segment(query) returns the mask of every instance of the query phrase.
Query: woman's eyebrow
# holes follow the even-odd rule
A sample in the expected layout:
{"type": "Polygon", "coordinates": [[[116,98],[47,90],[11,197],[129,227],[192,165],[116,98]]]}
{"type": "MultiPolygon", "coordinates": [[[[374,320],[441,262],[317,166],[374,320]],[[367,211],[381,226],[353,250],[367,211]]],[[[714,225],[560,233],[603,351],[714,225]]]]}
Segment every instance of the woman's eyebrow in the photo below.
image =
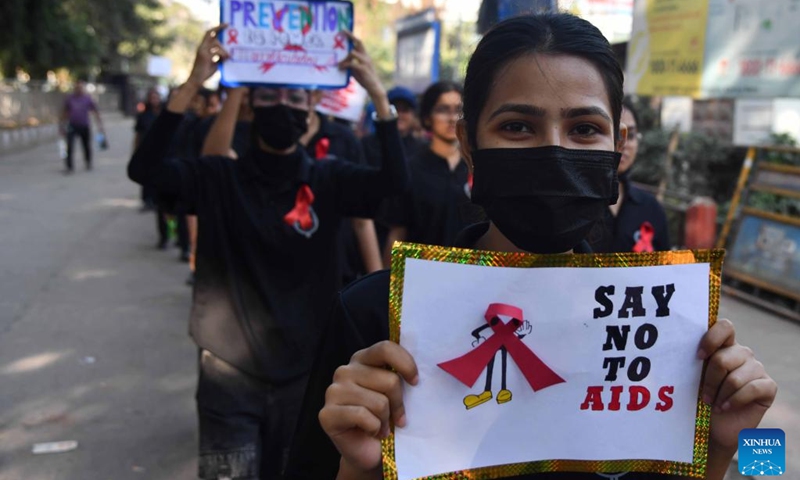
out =
{"type": "Polygon", "coordinates": [[[489,120],[503,113],[510,112],[522,114],[535,117],[542,117],[546,116],[546,110],[537,106],[526,104],[503,104],[490,115],[489,120]]]}
{"type": "Polygon", "coordinates": [[[611,117],[601,108],[594,106],[590,106],[588,107],[580,107],[565,109],[562,110],[562,117],[568,119],[585,116],[590,116],[597,115],[602,117],[609,122],[612,121],[611,117]]]}

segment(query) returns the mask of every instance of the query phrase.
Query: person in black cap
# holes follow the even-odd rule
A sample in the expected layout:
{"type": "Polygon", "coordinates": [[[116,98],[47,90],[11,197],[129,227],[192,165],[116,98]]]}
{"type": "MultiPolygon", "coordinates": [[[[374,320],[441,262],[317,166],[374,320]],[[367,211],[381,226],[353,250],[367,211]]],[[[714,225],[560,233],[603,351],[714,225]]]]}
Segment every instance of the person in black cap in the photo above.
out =
{"type": "Polygon", "coordinates": [[[298,142],[309,126],[310,91],[298,88],[260,87],[251,89],[250,100],[254,110],[250,148],[236,161],[224,156],[207,156],[191,161],[166,157],[168,144],[197,90],[218,69],[214,59],[226,60],[229,56],[217,38],[224,24],[205,32],[189,80],[180,87],[128,163],[128,176],[137,183],[153,185],[161,194],[178,198],[199,218],[196,273],[189,332],[199,347],[199,378],[196,398],[200,428],[199,477],[204,479],[235,478],[278,479],[281,475],[314,352],[326,324],[330,301],[341,284],[335,246],[342,217],[371,217],[383,197],[404,191],[408,178],[394,112],[362,42],[345,31],[354,47],[338,67],[348,70],[369,93],[376,105],[376,126],[385,160],[380,169],[339,161],[315,161],[298,142]]]}
{"type": "MultiPolygon", "coordinates": [[[[398,130],[401,136],[406,157],[411,158],[420,150],[426,147],[426,143],[416,135],[419,123],[416,112],[417,106],[416,96],[412,91],[404,87],[397,86],[386,92],[390,102],[398,112],[398,130]]],[[[380,146],[375,133],[362,138],[363,149],[368,165],[379,166],[382,160],[380,146]]]]}

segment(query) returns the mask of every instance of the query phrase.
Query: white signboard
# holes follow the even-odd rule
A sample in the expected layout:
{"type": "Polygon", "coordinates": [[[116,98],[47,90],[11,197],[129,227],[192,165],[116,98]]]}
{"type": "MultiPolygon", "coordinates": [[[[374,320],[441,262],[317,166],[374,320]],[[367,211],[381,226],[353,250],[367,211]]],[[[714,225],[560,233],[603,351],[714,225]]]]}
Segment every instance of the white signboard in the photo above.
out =
{"type": "Polygon", "coordinates": [[[350,48],[349,40],[341,31],[353,29],[353,4],[346,1],[285,1],[221,0],[221,21],[230,25],[220,33],[220,41],[232,57],[221,66],[223,85],[230,86],[270,84],[293,87],[320,88],[343,88],[349,83],[349,72],[338,69],[338,63],[348,55],[350,48]]]}
{"type": "Polygon", "coordinates": [[[797,27],[800,22],[800,0],[639,0],[634,5],[633,30],[628,53],[625,92],[649,96],[684,95],[696,98],[769,97],[800,97],[800,45],[797,27]]]}
{"type": "Polygon", "coordinates": [[[402,480],[492,466],[558,459],[593,461],[640,459],[692,463],[698,398],[703,362],[696,357],[697,347],[709,324],[709,263],[619,268],[526,268],[492,267],[407,258],[403,280],[400,343],[414,358],[419,369],[420,384],[404,388],[407,427],[395,429],[395,455],[398,478],[402,480]]]}
{"type": "Polygon", "coordinates": [[[166,57],[158,56],[151,56],[148,60],[147,71],[148,75],[155,77],[166,77],[170,76],[172,69],[172,61],[166,57]]]}
{"type": "Polygon", "coordinates": [[[359,85],[355,79],[351,77],[349,85],[345,88],[337,90],[328,90],[323,93],[322,98],[316,109],[320,113],[353,122],[358,122],[361,118],[368,95],[365,89],[359,85]]]}

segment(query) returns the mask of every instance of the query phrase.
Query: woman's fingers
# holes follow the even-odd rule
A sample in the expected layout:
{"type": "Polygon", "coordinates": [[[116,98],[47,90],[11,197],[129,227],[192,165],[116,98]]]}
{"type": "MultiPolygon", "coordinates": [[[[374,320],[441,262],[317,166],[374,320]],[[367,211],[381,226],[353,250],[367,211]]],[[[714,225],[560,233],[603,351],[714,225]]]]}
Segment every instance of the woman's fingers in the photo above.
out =
{"type": "Polygon", "coordinates": [[[741,408],[753,404],[757,404],[765,409],[765,410],[771,406],[777,393],[777,385],[775,381],[769,377],[755,379],[747,383],[727,399],[723,401],[721,408],[724,411],[741,408]]]}
{"type": "Polygon", "coordinates": [[[318,417],[323,430],[333,438],[343,433],[353,429],[359,429],[371,436],[377,437],[381,431],[381,421],[370,410],[363,406],[351,405],[339,405],[326,403],[325,407],[320,411],[318,417]]]}
{"type": "Polygon", "coordinates": [[[382,341],[366,349],[361,350],[357,352],[352,356],[351,361],[371,366],[384,368],[387,367],[394,369],[407,382],[415,386],[418,381],[418,372],[416,364],[410,353],[398,344],[390,341],[382,341]]]}
{"type": "Polygon", "coordinates": [[[218,25],[214,27],[213,27],[206,32],[206,38],[216,38],[221,30],[223,30],[228,27],[229,23],[222,23],[218,25]]]}
{"type": "Polygon", "coordinates": [[[716,351],[709,360],[705,375],[702,391],[702,397],[704,402],[711,405],[716,404],[723,382],[729,374],[744,365],[748,358],[752,358],[752,352],[748,353],[749,349],[738,345],[733,347],[727,347],[716,351]]]}
{"type": "Polygon", "coordinates": [[[718,407],[722,407],[725,402],[736,392],[752,381],[761,378],[767,378],[766,372],[762,364],[755,359],[751,353],[740,366],[729,372],[720,385],[714,404],[718,407]]]}
{"type": "Polygon", "coordinates": [[[732,323],[727,319],[719,319],[704,335],[701,340],[697,353],[699,359],[705,360],[711,356],[720,348],[734,345],[735,341],[735,331],[732,323]]]}
{"type": "Polygon", "coordinates": [[[360,52],[366,52],[363,42],[358,38],[353,35],[352,32],[346,30],[342,30],[341,34],[342,33],[350,40],[353,45],[353,50],[360,52]]]}
{"type": "MultiPolygon", "coordinates": [[[[377,434],[382,438],[388,435],[390,431],[390,426],[389,422],[390,414],[390,403],[388,397],[381,393],[353,384],[345,384],[335,383],[330,386],[326,392],[326,404],[331,404],[345,406],[353,406],[364,407],[375,417],[380,421],[380,428],[377,434]]],[[[375,436],[376,432],[369,431],[371,435],[375,436]]]]}

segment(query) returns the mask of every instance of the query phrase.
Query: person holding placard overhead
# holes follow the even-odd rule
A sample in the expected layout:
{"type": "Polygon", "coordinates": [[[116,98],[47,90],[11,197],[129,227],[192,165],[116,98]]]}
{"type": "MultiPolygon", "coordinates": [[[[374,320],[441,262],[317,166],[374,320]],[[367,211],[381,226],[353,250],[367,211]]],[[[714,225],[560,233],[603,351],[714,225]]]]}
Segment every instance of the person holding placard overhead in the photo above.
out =
{"type": "MultiPolygon", "coordinates": [[[[616,168],[626,140],[626,127],[621,124],[623,72],[609,44],[598,29],[586,21],[568,14],[542,14],[516,17],[499,23],[482,38],[469,63],[464,86],[463,118],[457,127],[463,156],[474,169],[473,201],[485,209],[489,222],[466,228],[457,246],[497,252],[587,253],[586,235],[617,197],[616,168]]],[[[388,271],[362,278],[340,293],[312,371],[289,461],[288,479],[382,479],[381,439],[389,436],[391,424],[400,429],[416,420],[404,411],[403,392],[424,381],[412,356],[401,346],[389,341],[388,271]]],[[[750,350],[736,342],[732,322],[721,319],[700,339],[696,357],[707,361],[701,398],[712,406],[706,478],[722,479],[736,450],[740,429],[756,427],[775,398],[777,387],[750,350]]],[[[515,475],[515,479],[613,477],[588,473],[515,475]]],[[[660,474],[632,473],[612,475],[623,480],[669,478],[660,474]]]]}
{"type": "Polygon", "coordinates": [[[259,86],[251,88],[251,103],[254,113],[251,148],[237,162],[222,156],[206,156],[193,161],[166,158],[166,148],[191,101],[205,80],[217,70],[215,59],[223,61],[230,57],[215,36],[226,27],[225,23],[207,32],[198,50],[190,78],[177,91],[133,155],[127,173],[137,183],[153,185],[160,193],[180,198],[198,216],[199,226],[195,284],[189,332],[199,347],[199,378],[197,396],[200,432],[199,474],[201,478],[280,478],[315,349],[340,279],[335,252],[335,241],[343,216],[371,217],[383,196],[402,192],[407,184],[407,172],[393,111],[363,43],[346,32],[354,47],[338,67],[348,70],[369,93],[377,108],[377,126],[387,160],[380,169],[337,161],[317,162],[297,143],[307,128],[310,92],[306,89],[259,86]]]}

